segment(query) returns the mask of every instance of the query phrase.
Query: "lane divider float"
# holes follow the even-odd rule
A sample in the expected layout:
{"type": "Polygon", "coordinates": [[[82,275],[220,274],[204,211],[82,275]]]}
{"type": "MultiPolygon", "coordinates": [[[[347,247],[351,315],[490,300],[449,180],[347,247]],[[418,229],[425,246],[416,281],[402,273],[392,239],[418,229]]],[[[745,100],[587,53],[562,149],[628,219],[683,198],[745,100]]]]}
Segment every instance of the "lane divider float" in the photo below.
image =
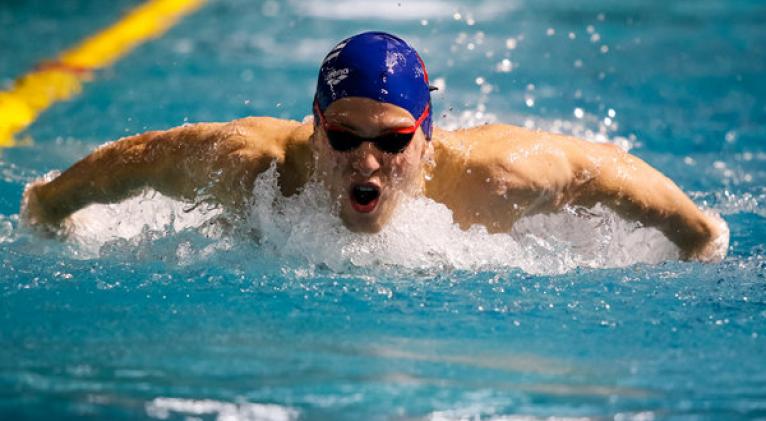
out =
{"type": "Polygon", "coordinates": [[[41,63],[37,68],[17,79],[9,90],[0,92],[0,147],[9,147],[16,144],[15,136],[34,122],[37,116],[56,102],[72,98],[81,92],[83,83],[92,80],[94,71],[109,66],[144,41],[162,34],[184,16],[198,9],[206,0],[150,0],[131,11],[113,25],[90,37],[74,47],[61,53],[56,59],[41,63]]]}

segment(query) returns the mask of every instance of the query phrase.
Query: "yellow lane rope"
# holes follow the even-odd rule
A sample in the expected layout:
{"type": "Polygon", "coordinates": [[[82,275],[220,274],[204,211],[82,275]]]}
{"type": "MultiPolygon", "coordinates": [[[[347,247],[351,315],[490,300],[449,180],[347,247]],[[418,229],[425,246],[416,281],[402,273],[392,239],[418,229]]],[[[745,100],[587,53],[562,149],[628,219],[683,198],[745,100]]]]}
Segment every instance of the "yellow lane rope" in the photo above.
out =
{"type": "Polygon", "coordinates": [[[81,92],[83,82],[91,80],[93,71],[108,66],[146,40],[161,34],[174,24],[178,19],[200,7],[206,0],[150,0],[131,11],[112,26],[88,38],[78,45],[62,53],[54,60],[42,63],[38,68],[17,79],[9,91],[0,92],[0,147],[9,147],[15,144],[14,136],[32,124],[39,114],[56,102],[68,99],[81,92]]]}

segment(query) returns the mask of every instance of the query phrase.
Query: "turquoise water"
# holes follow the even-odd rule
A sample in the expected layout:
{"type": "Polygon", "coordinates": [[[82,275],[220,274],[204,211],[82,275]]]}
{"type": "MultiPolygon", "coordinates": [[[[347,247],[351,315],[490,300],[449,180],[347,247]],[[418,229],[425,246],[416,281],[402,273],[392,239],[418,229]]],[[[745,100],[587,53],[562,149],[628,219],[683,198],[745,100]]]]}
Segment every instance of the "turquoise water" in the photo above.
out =
{"type": "MultiPolygon", "coordinates": [[[[159,39],[147,43],[109,69],[100,71],[79,97],[51,108],[27,131],[32,146],[5,150],[0,158],[0,418],[301,419],[363,419],[502,420],[562,418],[629,419],[729,419],[766,417],[766,151],[766,8],[759,1],[715,2],[488,1],[274,2],[213,1],[159,39]],[[420,49],[433,80],[443,87],[434,99],[437,125],[455,127],[500,121],[620,144],[665,172],[702,206],[721,214],[731,229],[729,256],[719,264],[677,263],[671,246],[651,230],[639,229],[598,209],[591,223],[576,215],[529,219],[513,235],[493,236],[477,228],[464,234],[451,225],[447,210],[425,200],[408,203],[387,232],[373,238],[350,235],[326,212],[317,188],[289,200],[267,200],[230,231],[218,224],[219,209],[193,209],[149,192],[125,204],[90,208],[78,215],[76,232],[65,242],[40,238],[19,225],[17,213],[24,184],[51,171],[67,167],[94,147],[124,135],[196,121],[221,121],[249,115],[271,115],[301,120],[308,114],[317,66],[326,51],[343,37],[370,28],[398,33],[420,49]]],[[[6,85],[35,64],[110,23],[138,1],[112,2],[13,2],[0,4],[0,83],[6,85]]],[[[256,188],[259,197],[270,198],[276,191],[267,173],[256,188]]]]}

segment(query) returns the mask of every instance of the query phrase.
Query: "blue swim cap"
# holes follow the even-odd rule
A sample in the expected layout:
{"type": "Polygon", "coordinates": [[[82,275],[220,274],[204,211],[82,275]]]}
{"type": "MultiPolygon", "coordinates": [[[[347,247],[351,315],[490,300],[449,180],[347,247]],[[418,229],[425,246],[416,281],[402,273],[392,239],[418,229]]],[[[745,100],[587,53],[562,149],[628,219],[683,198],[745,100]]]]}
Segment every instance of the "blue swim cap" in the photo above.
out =
{"type": "MultiPolygon", "coordinates": [[[[427,114],[422,122],[421,127],[427,139],[431,138],[432,126],[430,92],[427,72],[424,64],[416,51],[400,38],[384,32],[365,32],[346,39],[337,44],[326,56],[320,68],[315,97],[315,105],[323,112],[333,101],[347,97],[363,97],[396,105],[405,109],[417,120],[428,107],[427,114]]],[[[319,120],[315,109],[314,114],[315,122],[319,120]]]]}

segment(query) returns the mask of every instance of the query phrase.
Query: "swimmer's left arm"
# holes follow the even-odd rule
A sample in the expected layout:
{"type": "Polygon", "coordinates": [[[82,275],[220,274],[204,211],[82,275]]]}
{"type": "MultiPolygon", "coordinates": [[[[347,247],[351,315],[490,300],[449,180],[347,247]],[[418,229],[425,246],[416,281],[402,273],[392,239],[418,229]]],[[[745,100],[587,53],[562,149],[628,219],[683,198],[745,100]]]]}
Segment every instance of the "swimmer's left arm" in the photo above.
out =
{"type": "Polygon", "coordinates": [[[627,153],[615,145],[596,144],[582,140],[569,138],[556,138],[573,169],[574,177],[566,189],[567,202],[588,207],[600,202],[608,206],[626,219],[639,221],[644,225],[658,228],[681,249],[682,258],[707,261],[720,260],[726,252],[717,241],[726,229],[723,221],[701,211],[673,181],[637,157],[627,153]]]}
{"type": "Polygon", "coordinates": [[[464,158],[440,160],[444,162],[463,162],[450,171],[449,184],[432,187],[432,196],[449,204],[457,221],[465,227],[477,222],[496,232],[510,230],[515,221],[525,215],[554,212],[569,204],[591,207],[598,203],[604,204],[625,218],[659,229],[679,247],[684,259],[719,260],[725,255],[726,226],[723,221],[701,211],[676,184],[640,159],[625,152],[615,145],[596,144],[578,139],[504,125],[492,125],[443,135],[445,139],[437,149],[437,159],[450,154],[464,158]]]}
{"type": "Polygon", "coordinates": [[[718,249],[722,246],[717,243],[726,228],[723,221],[701,211],[683,191],[671,180],[638,158],[625,152],[616,146],[591,145],[607,149],[596,159],[589,162],[591,172],[595,174],[593,180],[582,189],[575,202],[586,204],[597,202],[603,202],[626,218],[639,221],[646,226],[653,226],[659,229],[680,248],[683,258],[707,261],[720,260],[725,254],[725,244],[723,250],[718,249]]]}

